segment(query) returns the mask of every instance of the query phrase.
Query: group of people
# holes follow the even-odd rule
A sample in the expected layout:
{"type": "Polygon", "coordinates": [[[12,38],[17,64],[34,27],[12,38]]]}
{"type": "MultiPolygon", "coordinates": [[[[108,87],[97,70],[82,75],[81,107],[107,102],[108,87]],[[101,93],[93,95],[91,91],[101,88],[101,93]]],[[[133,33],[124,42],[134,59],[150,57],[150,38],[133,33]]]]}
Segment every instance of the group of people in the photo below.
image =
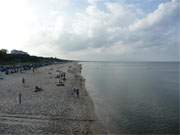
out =
{"type": "Polygon", "coordinates": [[[73,93],[71,94],[79,98],[80,93],[78,88],[73,88],[73,93]]]}
{"type": "MultiPolygon", "coordinates": [[[[64,82],[66,79],[66,73],[61,71],[56,71],[60,74],[57,74],[56,78],[59,79],[57,84],[55,85],[60,86],[64,86],[64,82]]],[[[73,95],[78,98],[79,98],[80,94],[80,90],[77,88],[73,88],[73,90],[72,95],[73,95]]]]}
{"type": "Polygon", "coordinates": [[[59,86],[64,86],[64,82],[66,79],[66,73],[64,72],[59,72],[59,73],[56,77],[58,80],[59,78],[58,84],[55,85],[59,86]]]}

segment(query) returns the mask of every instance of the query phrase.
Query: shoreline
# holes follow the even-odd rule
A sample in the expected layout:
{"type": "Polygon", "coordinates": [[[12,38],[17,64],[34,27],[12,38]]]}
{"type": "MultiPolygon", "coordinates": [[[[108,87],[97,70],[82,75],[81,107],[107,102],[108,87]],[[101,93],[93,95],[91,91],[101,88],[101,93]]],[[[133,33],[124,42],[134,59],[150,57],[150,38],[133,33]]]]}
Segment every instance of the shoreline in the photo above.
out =
{"type": "Polygon", "coordinates": [[[89,95],[85,87],[85,80],[81,74],[81,65],[76,62],[69,63],[52,65],[44,67],[39,68],[36,72],[28,71],[24,73],[18,73],[6,76],[0,82],[0,134],[5,134],[9,133],[14,134],[48,134],[46,133],[55,134],[106,134],[105,130],[101,124],[97,119],[97,116],[95,115],[94,106],[92,99],[89,95]],[[60,80],[56,77],[59,72],[64,72],[66,75],[66,80],[63,82],[65,86],[59,86],[60,80]],[[22,95],[21,100],[21,104],[18,100],[19,93],[22,95]],[[34,89],[39,87],[42,91],[35,92],[34,89]],[[79,94],[74,93],[74,87],[78,89],[79,94]],[[25,80],[25,84],[21,83],[23,77],[25,80]]]}

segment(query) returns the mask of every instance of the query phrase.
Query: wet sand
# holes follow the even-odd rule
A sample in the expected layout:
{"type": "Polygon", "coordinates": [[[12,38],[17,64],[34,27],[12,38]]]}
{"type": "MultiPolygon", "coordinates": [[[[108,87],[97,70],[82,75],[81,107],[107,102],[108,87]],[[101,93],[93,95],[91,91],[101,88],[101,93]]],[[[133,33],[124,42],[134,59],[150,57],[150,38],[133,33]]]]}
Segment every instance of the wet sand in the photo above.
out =
{"type": "Polygon", "coordinates": [[[85,134],[91,135],[96,134],[106,134],[105,129],[102,125],[101,121],[98,120],[95,114],[93,102],[91,98],[88,94],[85,87],[85,79],[81,75],[81,65],[77,63],[73,63],[60,64],[52,65],[39,68],[36,72],[28,71],[23,73],[19,73],[13,74],[7,76],[3,75],[4,80],[0,80],[0,134],[18,134],[16,135],[25,134],[69,134],[67,135],[76,134],[78,135],[85,134]],[[66,73],[66,80],[63,82],[64,86],[57,86],[59,83],[59,78],[55,77],[62,71],[66,73]],[[79,96],[74,92],[73,88],[79,88],[79,96]],[[36,85],[43,90],[36,92],[34,92],[36,85]],[[23,77],[25,81],[23,85],[22,81],[23,77]]]}

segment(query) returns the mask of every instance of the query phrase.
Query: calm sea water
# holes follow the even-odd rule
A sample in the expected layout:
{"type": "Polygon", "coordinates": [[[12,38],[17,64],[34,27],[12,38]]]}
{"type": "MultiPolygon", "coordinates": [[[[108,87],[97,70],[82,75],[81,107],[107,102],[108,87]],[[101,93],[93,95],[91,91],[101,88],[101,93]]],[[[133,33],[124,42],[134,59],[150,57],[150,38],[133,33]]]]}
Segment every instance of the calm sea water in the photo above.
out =
{"type": "Polygon", "coordinates": [[[117,63],[103,62],[82,62],[83,68],[83,75],[86,79],[86,85],[87,89],[95,104],[96,113],[101,121],[107,126],[110,133],[118,134],[120,133],[137,134],[144,133],[163,134],[168,133],[173,134],[178,134],[179,128],[179,83],[180,85],[179,76],[179,63],[161,62],[142,63],[128,62],[117,63]]]}

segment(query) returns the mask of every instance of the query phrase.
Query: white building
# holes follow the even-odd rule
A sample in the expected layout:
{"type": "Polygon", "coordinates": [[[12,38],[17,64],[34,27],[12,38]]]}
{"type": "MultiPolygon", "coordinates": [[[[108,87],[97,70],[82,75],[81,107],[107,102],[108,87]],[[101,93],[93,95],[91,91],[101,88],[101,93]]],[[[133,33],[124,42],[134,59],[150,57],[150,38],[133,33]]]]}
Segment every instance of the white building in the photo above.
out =
{"type": "Polygon", "coordinates": [[[28,53],[20,50],[13,50],[12,49],[11,54],[16,54],[29,55],[28,53]]]}

